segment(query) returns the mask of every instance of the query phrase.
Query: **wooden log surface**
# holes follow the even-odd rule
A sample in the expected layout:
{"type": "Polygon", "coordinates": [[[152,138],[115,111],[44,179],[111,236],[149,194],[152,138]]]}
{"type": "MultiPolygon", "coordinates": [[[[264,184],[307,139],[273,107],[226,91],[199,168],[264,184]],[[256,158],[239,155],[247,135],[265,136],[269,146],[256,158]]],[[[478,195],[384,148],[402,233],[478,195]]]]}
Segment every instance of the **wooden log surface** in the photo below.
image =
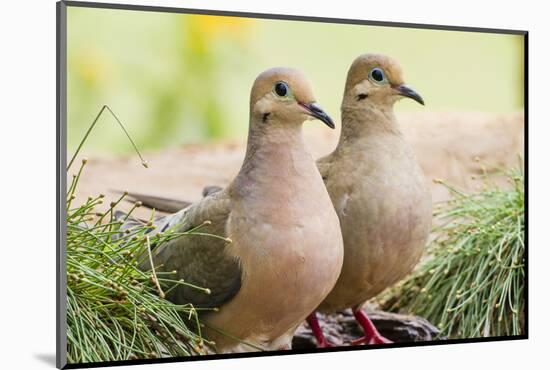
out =
{"type": "MultiPolygon", "coordinates": [[[[430,341],[440,339],[446,339],[440,333],[439,329],[426,320],[420,317],[412,315],[405,315],[377,310],[367,310],[369,317],[383,336],[396,343],[402,343],[424,341],[430,341]]],[[[344,311],[328,315],[318,314],[319,322],[328,341],[336,346],[347,346],[354,340],[361,338],[363,334],[361,327],[357,324],[350,309],[344,311]]],[[[316,340],[307,323],[303,323],[298,329],[293,339],[293,349],[309,349],[316,348],[316,340]]]]}

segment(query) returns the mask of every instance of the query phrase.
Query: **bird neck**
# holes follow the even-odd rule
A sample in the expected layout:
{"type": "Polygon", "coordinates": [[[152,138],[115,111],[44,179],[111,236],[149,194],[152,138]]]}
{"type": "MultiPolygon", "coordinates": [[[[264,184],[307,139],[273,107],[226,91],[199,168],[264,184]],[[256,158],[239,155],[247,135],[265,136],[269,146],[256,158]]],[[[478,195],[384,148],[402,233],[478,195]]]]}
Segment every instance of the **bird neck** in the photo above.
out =
{"type": "Polygon", "coordinates": [[[357,142],[361,142],[375,136],[382,134],[397,135],[401,135],[397,120],[393,111],[393,106],[363,106],[359,107],[355,106],[346,106],[342,105],[341,110],[342,124],[342,128],[339,141],[339,146],[357,142]]]}
{"type": "Polygon", "coordinates": [[[303,139],[301,123],[286,123],[282,124],[274,120],[271,120],[267,123],[259,121],[250,123],[248,137],[246,154],[240,173],[246,173],[255,168],[265,168],[271,171],[283,170],[288,167],[292,167],[295,160],[308,151],[307,150],[303,139]]]}

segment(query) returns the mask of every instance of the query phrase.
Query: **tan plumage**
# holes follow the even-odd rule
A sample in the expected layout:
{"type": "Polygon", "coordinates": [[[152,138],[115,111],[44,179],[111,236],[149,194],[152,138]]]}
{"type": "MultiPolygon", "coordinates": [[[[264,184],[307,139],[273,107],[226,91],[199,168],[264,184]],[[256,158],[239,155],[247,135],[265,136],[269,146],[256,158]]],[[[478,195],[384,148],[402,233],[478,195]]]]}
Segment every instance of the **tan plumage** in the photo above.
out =
{"type": "Polygon", "coordinates": [[[341,109],[342,117],[342,133],[336,149],[326,157],[319,159],[317,163],[340,220],[344,243],[344,263],[341,274],[335,287],[319,307],[321,311],[333,311],[351,307],[359,307],[366,301],[406,276],[413,268],[421,256],[430,231],[432,215],[431,196],[424,177],[411,148],[402,135],[393,111],[393,104],[405,95],[423,103],[419,95],[404,85],[401,70],[396,61],[383,55],[367,54],[359,57],[354,61],[349,71],[341,109]],[[380,68],[386,79],[380,82],[373,78],[373,68],[380,68]]]}
{"type": "Polygon", "coordinates": [[[204,236],[193,236],[177,239],[159,246],[153,251],[155,264],[162,264],[162,269],[168,271],[176,270],[178,279],[183,278],[187,282],[211,289],[210,295],[194,289],[180,287],[171,291],[168,298],[177,303],[191,303],[206,307],[219,307],[219,311],[206,314],[200,318],[207,324],[206,337],[216,342],[217,350],[222,352],[253,351],[258,347],[265,350],[290,348],[291,339],[296,328],[318,305],[332,289],[340,272],[343,256],[343,244],[338,219],[314,161],[306,149],[302,137],[302,123],[313,115],[332,126],[330,119],[315,104],[311,87],[302,74],[292,69],[279,68],[266,71],[256,79],[251,92],[250,121],[247,150],[241,170],[231,184],[224,189],[213,193],[175,214],[158,220],[158,229],[175,228],[183,232],[208,220],[212,223],[201,231],[229,237],[232,243],[204,236]],[[274,85],[282,80],[289,89],[289,95],[282,97],[275,92],[274,85]],[[219,332],[221,331],[255,346],[251,347],[219,332]]]}
{"type": "MultiPolygon", "coordinates": [[[[405,96],[424,104],[422,98],[413,90],[405,85],[401,68],[394,59],[378,54],[366,54],[357,58],[349,69],[341,108],[342,118],[342,129],[339,142],[335,150],[327,156],[318,160],[317,164],[339,218],[344,241],[344,262],[341,274],[334,288],[318,308],[322,311],[333,311],[353,307],[356,315],[363,315],[359,309],[363,303],[406,276],[420,259],[431,228],[431,196],[423,174],[409,145],[404,139],[393,111],[394,103],[405,96]],[[380,68],[384,75],[383,81],[376,81],[372,75],[374,68],[380,68]]],[[[379,335],[370,323],[365,323],[365,318],[357,317],[372,343],[384,342],[384,338],[371,338],[379,335]]],[[[321,346],[328,345],[313,313],[308,319],[321,346]]],[[[162,210],[162,203],[153,204],[162,210]]]]}

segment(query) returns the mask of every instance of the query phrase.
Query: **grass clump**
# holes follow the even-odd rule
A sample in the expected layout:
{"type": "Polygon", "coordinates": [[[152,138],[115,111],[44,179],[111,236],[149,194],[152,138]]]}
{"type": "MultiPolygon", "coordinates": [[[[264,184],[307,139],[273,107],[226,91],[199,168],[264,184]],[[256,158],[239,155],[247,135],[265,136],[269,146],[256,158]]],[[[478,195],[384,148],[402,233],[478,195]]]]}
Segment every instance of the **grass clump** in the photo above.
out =
{"type": "Polygon", "coordinates": [[[495,185],[490,185],[479,194],[466,194],[444,183],[454,197],[435,213],[436,225],[434,231],[437,236],[428,248],[428,257],[410,277],[389,291],[382,299],[382,306],[389,310],[413,313],[424,317],[439,327],[442,335],[453,337],[484,337],[523,334],[525,276],[524,263],[525,246],[524,241],[524,177],[522,172],[514,171],[506,175],[512,185],[510,190],[504,190],[495,185]]]}
{"type": "Polygon", "coordinates": [[[151,222],[145,222],[125,232],[124,238],[116,238],[121,223],[114,218],[113,210],[125,195],[111,204],[106,212],[98,213],[94,209],[103,202],[104,196],[91,197],[83,204],[73,207],[77,185],[86,161],[85,159],[69,187],[67,194],[67,356],[69,363],[78,363],[178,356],[205,353],[204,341],[200,334],[200,324],[197,309],[190,304],[176,305],[163,298],[167,290],[185,282],[173,280],[173,273],[156,272],[154,268],[149,271],[143,271],[138,268],[142,258],[150,258],[149,245],[193,234],[197,229],[185,233],[167,232],[150,237],[145,232],[153,227],[151,222]]]}

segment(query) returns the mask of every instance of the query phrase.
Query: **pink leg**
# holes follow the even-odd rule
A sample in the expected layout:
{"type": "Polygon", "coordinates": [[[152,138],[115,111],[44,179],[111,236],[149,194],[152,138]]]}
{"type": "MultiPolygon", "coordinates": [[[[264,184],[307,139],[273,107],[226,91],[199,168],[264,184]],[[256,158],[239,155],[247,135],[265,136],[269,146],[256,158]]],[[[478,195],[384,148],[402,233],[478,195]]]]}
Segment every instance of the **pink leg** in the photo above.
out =
{"type": "Polygon", "coordinates": [[[316,315],[316,312],[313,312],[307,317],[307,321],[317,341],[317,347],[320,348],[325,348],[332,347],[332,344],[326,339],[320,326],[316,315]]]}
{"type": "Polygon", "coordinates": [[[358,322],[363,329],[364,333],[363,337],[356,340],[352,341],[351,345],[370,344],[380,344],[393,343],[391,341],[381,335],[367,315],[360,307],[353,308],[353,313],[357,322],[358,322]]]}

